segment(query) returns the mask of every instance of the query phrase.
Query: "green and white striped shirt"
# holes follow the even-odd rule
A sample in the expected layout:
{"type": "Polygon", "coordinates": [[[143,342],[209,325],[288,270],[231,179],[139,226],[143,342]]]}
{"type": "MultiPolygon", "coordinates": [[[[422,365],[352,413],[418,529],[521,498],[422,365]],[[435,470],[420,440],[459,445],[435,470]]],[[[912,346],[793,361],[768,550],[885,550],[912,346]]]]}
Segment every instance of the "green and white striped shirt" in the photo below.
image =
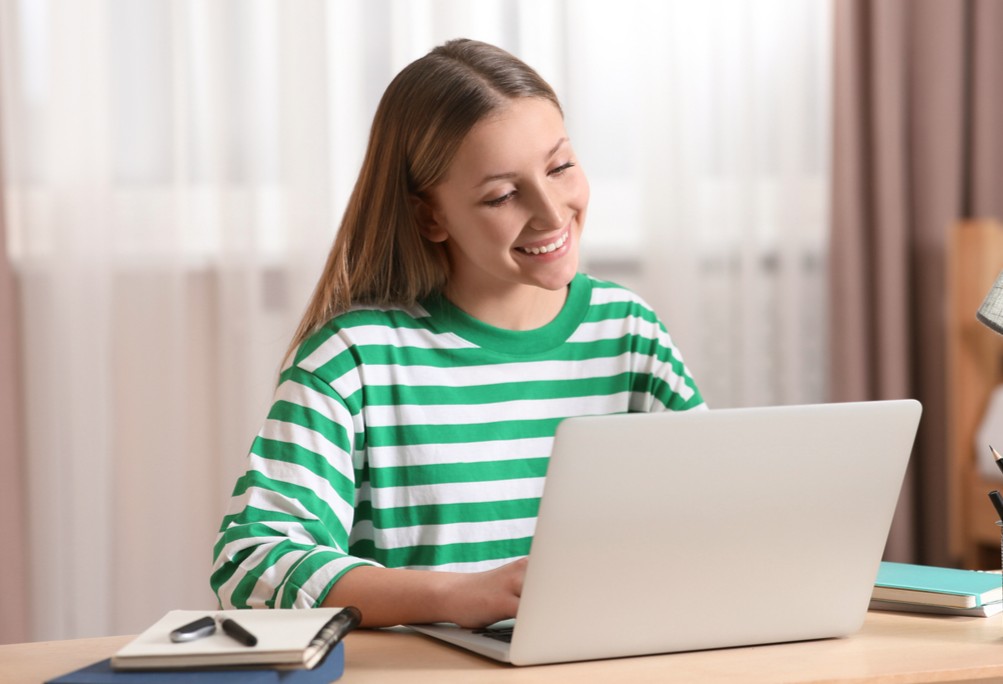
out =
{"type": "Polygon", "coordinates": [[[528,554],[554,434],[559,421],[568,416],[689,409],[705,405],[660,319],[636,294],[618,286],[580,274],[573,280],[563,311],[548,325],[532,331],[506,331],[481,323],[439,297],[408,308],[357,308],[336,317],[301,346],[292,365],[283,371],[269,416],[252,446],[247,473],[238,480],[214,549],[213,587],[223,607],[312,607],[320,604],[340,575],[358,565],[476,572],[496,567],[528,554]]]}

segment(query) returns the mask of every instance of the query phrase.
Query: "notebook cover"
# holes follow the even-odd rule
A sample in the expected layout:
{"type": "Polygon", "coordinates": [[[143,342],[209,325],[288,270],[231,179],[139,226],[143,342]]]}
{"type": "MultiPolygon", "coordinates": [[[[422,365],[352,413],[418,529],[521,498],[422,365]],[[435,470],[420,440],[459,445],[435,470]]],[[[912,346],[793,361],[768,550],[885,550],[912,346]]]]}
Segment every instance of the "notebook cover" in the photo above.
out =
{"type": "Polygon", "coordinates": [[[88,666],[47,681],[46,684],[268,684],[326,684],[340,678],[344,671],[344,642],[340,642],[314,669],[262,669],[256,668],[153,671],[131,670],[113,670],[109,658],[88,666]]]}

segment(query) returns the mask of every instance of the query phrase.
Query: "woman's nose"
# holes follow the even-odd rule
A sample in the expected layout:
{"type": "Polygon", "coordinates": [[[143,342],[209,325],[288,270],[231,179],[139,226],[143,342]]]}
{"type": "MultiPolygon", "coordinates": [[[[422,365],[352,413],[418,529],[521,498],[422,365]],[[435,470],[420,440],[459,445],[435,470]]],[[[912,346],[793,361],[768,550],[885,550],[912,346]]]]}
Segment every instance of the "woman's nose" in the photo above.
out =
{"type": "Polygon", "coordinates": [[[566,218],[561,210],[561,204],[557,195],[554,191],[546,188],[541,188],[537,191],[533,216],[530,222],[531,227],[539,231],[554,231],[565,226],[566,218]]]}

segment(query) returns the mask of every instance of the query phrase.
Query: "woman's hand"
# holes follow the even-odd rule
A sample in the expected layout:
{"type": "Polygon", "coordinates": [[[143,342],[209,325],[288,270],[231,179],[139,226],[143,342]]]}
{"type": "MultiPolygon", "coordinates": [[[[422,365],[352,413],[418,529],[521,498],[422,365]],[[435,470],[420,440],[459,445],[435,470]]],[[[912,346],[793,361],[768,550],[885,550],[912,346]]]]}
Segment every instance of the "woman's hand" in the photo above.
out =
{"type": "Polygon", "coordinates": [[[360,609],[363,617],[362,627],[374,627],[441,622],[453,622],[465,627],[475,628],[488,625],[499,620],[515,617],[521,593],[528,559],[522,558],[492,570],[475,573],[463,573],[381,568],[373,566],[359,566],[348,571],[335,585],[323,602],[325,606],[340,607],[352,605],[360,609]]]}
{"type": "Polygon", "coordinates": [[[464,627],[473,628],[485,626],[501,620],[515,617],[522,589],[527,563],[526,557],[492,570],[471,574],[453,573],[454,587],[446,598],[448,613],[453,616],[448,619],[464,627]]]}

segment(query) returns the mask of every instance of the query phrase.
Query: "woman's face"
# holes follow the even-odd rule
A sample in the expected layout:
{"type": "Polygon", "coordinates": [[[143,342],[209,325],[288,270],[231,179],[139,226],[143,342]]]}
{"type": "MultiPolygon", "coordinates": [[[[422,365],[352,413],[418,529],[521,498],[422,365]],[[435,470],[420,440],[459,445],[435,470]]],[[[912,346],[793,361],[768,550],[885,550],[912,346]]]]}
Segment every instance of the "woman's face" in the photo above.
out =
{"type": "Polygon", "coordinates": [[[556,291],[566,287],[577,272],[580,240],[589,198],[589,187],[583,170],[579,167],[559,110],[548,100],[536,98],[517,98],[474,126],[461,143],[444,179],[429,192],[423,233],[428,239],[444,243],[452,267],[446,293],[462,293],[463,300],[494,300],[531,294],[532,288],[556,291]]]}

